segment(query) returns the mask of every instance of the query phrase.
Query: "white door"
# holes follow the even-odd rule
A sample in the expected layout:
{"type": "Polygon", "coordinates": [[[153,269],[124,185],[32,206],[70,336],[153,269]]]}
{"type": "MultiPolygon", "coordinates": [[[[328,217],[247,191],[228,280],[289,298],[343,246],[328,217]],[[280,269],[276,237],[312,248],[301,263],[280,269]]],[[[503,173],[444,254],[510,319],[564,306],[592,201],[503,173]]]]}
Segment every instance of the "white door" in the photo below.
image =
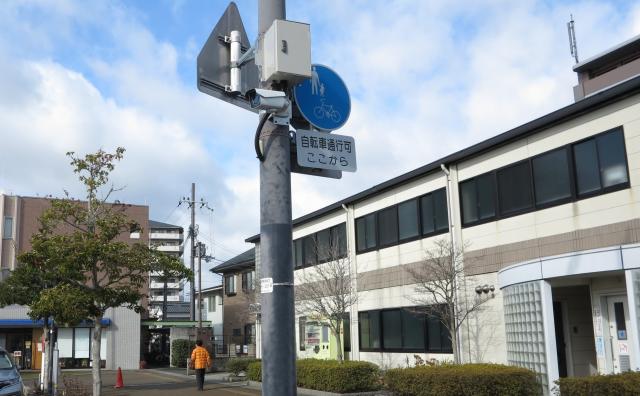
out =
{"type": "Polygon", "coordinates": [[[613,371],[615,373],[625,372],[630,370],[630,354],[629,337],[628,332],[630,328],[630,320],[629,316],[626,296],[612,296],[607,298],[610,341],[610,346],[612,351],[613,371]]]}

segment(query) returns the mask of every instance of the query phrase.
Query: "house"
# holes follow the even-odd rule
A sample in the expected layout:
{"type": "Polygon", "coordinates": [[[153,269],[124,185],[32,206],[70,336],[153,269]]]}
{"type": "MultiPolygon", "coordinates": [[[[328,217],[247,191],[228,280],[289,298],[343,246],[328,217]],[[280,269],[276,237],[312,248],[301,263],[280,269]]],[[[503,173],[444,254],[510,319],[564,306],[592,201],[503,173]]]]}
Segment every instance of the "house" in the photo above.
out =
{"type": "MultiPolygon", "coordinates": [[[[640,369],[639,313],[640,293],[640,47],[640,36],[574,66],[579,76],[574,103],[481,142],[310,213],[293,221],[293,264],[297,274],[326,260],[314,247],[334,237],[344,241],[358,299],[349,312],[350,359],[370,361],[384,367],[403,366],[417,354],[425,360],[451,360],[453,348],[460,348],[463,361],[511,364],[535,370],[547,395],[558,377],[614,373],[640,369]],[[416,281],[410,271],[424,264],[425,252],[432,251],[440,240],[450,241],[453,246],[464,250],[464,276],[457,285],[460,308],[486,298],[483,309],[472,314],[458,333],[459,345],[454,345],[438,318],[411,315],[415,309],[416,281]]],[[[323,328],[310,329],[305,315],[297,315],[297,343],[300,357],[308,355],[308,345],[323,343],[323,328]]],[[[235,280],[246,268],[238,264],[225,273],[225,293],[235,293],[235,280]]],[[[256,235],[246,240],[255,244],[255,260],[260,271],[260,236],[256,235]]]]}
{"type": "Polygon", "coordinates": [[[254,249],[250,249],[245,252],[215,267],[210,271],[223,275],[223,294],[222,298],[223,306],[223,319],[222,334],[216,334],[216,343],[224,345],[224,352],[233,355],[241,355],[256,356],[256,323],[258,319],[256,313],[259,294],[256,290],[255,265],[255,256],[254,249]]]}

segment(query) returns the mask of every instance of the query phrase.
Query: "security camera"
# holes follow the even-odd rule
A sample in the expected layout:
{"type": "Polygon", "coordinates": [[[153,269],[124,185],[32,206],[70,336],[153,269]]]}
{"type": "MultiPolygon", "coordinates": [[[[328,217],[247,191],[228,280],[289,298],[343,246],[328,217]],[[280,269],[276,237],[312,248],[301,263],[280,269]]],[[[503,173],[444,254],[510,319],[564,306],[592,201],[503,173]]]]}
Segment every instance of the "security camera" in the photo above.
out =
{"type": "Polygon", "coordinates": [[[249,101],[252,108],[266,111],[270,113],[277,113],[287,109],[289,105],[289,101],[286,96],[286,92],[264,89],[253,89],[246,92],[246,97],[249,101]]]}

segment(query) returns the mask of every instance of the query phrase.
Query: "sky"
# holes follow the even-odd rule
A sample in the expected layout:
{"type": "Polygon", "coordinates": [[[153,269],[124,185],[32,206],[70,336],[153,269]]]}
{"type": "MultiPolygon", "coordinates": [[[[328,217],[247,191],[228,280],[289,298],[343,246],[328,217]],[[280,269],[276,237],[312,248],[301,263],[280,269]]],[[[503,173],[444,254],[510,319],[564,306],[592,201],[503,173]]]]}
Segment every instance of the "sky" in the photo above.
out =
{"type": "MultiPolygon", "coordinates": [[[[215,259],[205,265],[204,271],[252,247],[243,240],[259,232],[259,166],[252,147],[257,115],[201,93],[196,88],[196,56],[228,4],[222,0],[139,0],[135,1],[31,0],[3,0],[0,9],[0,193],[30,196],[61,196],[65,190],[80,198],[82,189],[71,169],[65,152],[87,153],[124,147],[127,153],[111,175],[114,186],[125,188],[113,198],[127,203],[148,205],[151,219],[189,227],[189,212],[185,205],[177,206],[181,198],[189,195],[192,182],[196,183],[196,200],[204,199],[214,211],[198,208],[199,237],[215,259]]],[[[293,216],[298,217],[574,102],[572,88],[577,82],[570,53],[566,23],[574,15],[579,56],[582,61],[640,33],[640,3],[634,1],[382,0],[288,0],[287,19],[311,24],[312,62],[329,66],[343,78],[351,94],[351,117],[337,133],[355,137],[359,169],[338,180],[293,174],[292,179],[293,216]]],[[[250,41],[256,40],[258,0],[241,0],[237,2],[250,41]]],[[[219,277],[206,275],[203,288],[219,283],[219,277]]]]}

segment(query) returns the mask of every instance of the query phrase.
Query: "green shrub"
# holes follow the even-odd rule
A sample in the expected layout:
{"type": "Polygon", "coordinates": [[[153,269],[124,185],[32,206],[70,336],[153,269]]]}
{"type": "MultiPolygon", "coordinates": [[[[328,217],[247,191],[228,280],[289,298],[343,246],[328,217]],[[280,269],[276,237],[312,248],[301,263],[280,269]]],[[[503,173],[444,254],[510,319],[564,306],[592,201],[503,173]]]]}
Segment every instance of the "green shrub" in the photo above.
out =
{"type": "Polygon", "coordinates": [[[261,381],[262,374],[261,371],[261,363],[259,360],[253,362],[248,365],[246,373],[247,375],[247,379],[253,381],[261,381]]]}
{"type": "Polygon", "coordinates": [[[249,364],[261,360],[250,358],[234,358],[227,361],[225,367],[227,371],[237,376],[242,372],[247,372],[248,366],[249,364]]]}
{"type": "Polygon", "coordinates": [[[187,359],[190,358],[191,352],[195,347],[195,341],[191,341],[183,339],[178,339],[171,342],[171,366],[185,368],[187,364],[187,359]]]}
{"type": "MultiPolygon", "coordinates": [[[[369,362],[351,361],[340,362],[333,360],[304,359],[296,361],[297,381],[297,386],[304,388],[338,393],[361,392],[378,390],[382,387],[379,378],[379,370],[377,366],[369,362]]],[[[251,363],[248,368],[247,376],[249,380],[257,381],[261,381],[261,363],[251,363]]]]}
{"type": "Polygon", "coordinates": [[[422,366],[410,368],[390,369],[384,375],[385,386],[397,396],[458,396],[467,395],[482,396],[486,395],[517,396],[539,395],[542,390],[534,372],[523,368],[493,364],[465,364],[459,365],[445,364],[437,366],[422,366]]]}
{"type": "Polygon", "coordinates": [[[640,395],[640,372],[626,372],[626,373],[611,375],[599,375],[587,377],[578,377],[562,378],[555,382],[558,385],[555,392],[559,391],[564,396],[588,396],[592,395],[613,396],[640,395]]]}

